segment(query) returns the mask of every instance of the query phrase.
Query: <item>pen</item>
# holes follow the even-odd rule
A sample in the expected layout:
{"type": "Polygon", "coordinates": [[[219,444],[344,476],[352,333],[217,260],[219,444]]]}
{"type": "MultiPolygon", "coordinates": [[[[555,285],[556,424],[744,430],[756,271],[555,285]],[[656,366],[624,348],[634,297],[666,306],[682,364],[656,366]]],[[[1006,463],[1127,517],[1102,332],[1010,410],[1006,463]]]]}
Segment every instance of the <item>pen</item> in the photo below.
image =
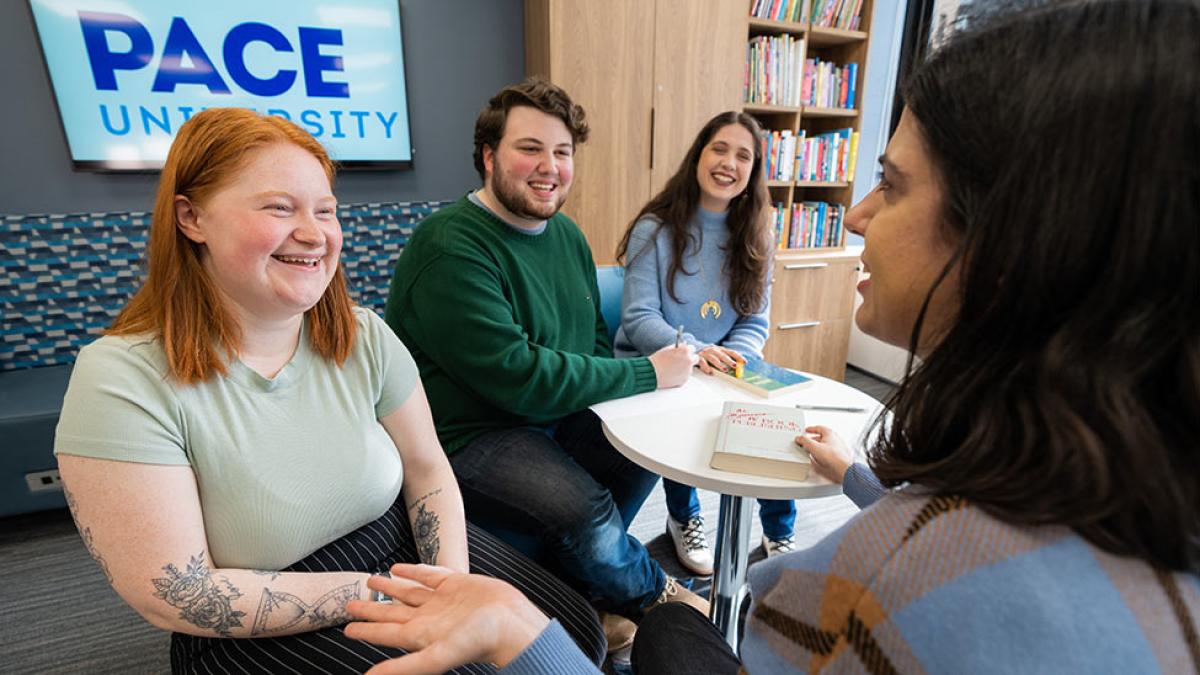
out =
{"type": "Polygon", "coordinates": [[[827,406],[823,405],[795,404],[796,408],[805,410],[837,412],[860,413],[866,412],[866,408],[849,406],[827,406]]]}
{"type": "Polygon", "coordinates": [[[684,329],[684,325],[680,324],[678,327],[674,345],[676,348],[680,346],[684,329]]]}

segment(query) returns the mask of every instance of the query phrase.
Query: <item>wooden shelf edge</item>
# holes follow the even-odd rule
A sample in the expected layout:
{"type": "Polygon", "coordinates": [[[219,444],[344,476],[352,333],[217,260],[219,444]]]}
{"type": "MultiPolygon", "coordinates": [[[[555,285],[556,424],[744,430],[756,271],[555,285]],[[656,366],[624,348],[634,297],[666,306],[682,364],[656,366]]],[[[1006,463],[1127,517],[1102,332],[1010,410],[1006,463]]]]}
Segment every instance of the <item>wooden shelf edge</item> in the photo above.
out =
{"type": "Polygon", "coordinates": [[[801,113],[802,108],[798,106],[789,106],[744,102],[743,105],[743,111],[750,114],[781,113],[792,113],[797,114],[801,113]]]}
{"type": "Polygon", "coordinates": [[[831,46],[863,41],[867,40],[868,34],[864,31],[812,26],[807,31],[809,44],[816,47],[831,46]]]}
{"type": "Polygon", "coordinates": [[[756,30],[764,32],[779,33],[786,33],[800,35],[808,31],[810,25],[805,22],[789,22],[766,19],[750,16],[749,19],[749,27],[752,32],[756,30]]]}
{"type": "Polygon", "coordinates": [[[802,116],[814,118],[850,118],[857,117],[860,112],[856,109],[833,108],[817,107],[802,107],[801,112],[802,116]]]}
{"type": "Polygon", "coordinates": [[[768,180],[766,183],[768,188],[784,188],[791,187],[794,185],[793,181],[772,180],[768,180]]]}
{"type": "Polygon", "coordinates": [[[777,34],[784,33],[802,36],[806,37],[812,46],[823,47],[865,41],[869,35],[866,31],[844,29],[829,27],[812,26],[807,22],[789,22],[766,19],[750,16],[748,20],[749,29],[751,34],[777,34]]]}

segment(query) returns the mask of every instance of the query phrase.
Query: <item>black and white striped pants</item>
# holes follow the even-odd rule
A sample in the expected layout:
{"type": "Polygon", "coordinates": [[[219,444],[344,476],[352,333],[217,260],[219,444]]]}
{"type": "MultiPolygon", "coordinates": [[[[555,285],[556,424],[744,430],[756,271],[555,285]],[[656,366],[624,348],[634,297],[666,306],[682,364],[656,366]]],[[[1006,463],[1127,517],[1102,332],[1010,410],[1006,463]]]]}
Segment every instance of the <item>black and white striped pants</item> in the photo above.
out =
{"type": "MultiPolygon", "coordinates": [[[[317,631],[273,638],[212,638],[173,633],[171,641],[171,668],[177,674],[320,673],[361,673],[380,661],[404,654],[403,650],[381,647],[345,637],[341,625],[317,631]]],[[[598,665],[604,657],[606,641],[595,612],[583,597],[505,543],[468,523],[467,534],[471,572],[487,575],[511,583],[551,618],[557,618],[581,649],[598,665]]],[[[410,526],[400,498],[383,517],[331,543],[283,571],[314,572],[347,571],[382,572],[395,563],[419,563],[410,526]]],[[[469,664],[451,672],[456,673],[495,673],[491,665],[469,664]]]]}

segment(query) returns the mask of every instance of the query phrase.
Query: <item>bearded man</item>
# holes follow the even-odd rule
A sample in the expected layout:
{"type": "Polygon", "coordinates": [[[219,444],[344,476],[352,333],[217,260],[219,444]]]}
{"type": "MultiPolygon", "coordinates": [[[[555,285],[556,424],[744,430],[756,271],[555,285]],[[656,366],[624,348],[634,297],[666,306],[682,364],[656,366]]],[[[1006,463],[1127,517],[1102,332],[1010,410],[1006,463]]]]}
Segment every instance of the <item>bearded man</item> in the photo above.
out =
{"type": "MultiPolygon", "coordinates": [[[[535,556],[606,610],[632,617],[664,601],[684,601],[707,613],[707,602],[674,582],[626,530],[658,478],[624,458],[605,438],[590,404],[684,383],[697,359],[689,346],[666,348],[648,357],[615,360],[600,309],[595,267],[590,249],[578,226],[559,211],[572,185],[574,151],[589,135],[584,112],[560,87],[533,77],[499,91],[477,117],[473,159],[484,185],[419,224],[396,265],[384,316],[418,363],[442,445],[459,480],[468,519],[535,556]]],[[[604,620],[612,649],[632,640],[632,624],[614,615],[604,620]]]]}

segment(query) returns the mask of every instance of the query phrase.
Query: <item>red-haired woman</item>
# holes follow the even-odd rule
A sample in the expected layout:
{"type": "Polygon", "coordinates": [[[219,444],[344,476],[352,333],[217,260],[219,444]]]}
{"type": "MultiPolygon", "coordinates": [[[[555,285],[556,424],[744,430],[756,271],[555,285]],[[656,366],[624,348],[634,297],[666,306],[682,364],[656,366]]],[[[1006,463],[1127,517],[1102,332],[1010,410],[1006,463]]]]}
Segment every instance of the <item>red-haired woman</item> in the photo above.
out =
{"type": "Polygon", "coordinates": [[[594,658],[602,654],[603,636],[584,600],[499,542],[465,524],[460,492],[437,439],[424,392],[410,354],[378,316],[352,304],[339,260],[343,240],[331,186],[335,168],[319,142],[289,121],[238,109],[206,109],[181,127],[162,172],[150,232],[147,279],[104,336],[81,351],[66,395],[55,446],[69,503],[85,543],[121,597],[153,625],[173,632],[171,659],[174,672],[360,672],[389,653],[343,636],[347,601],[370,597],[365,579],[399,561],[422,562],[464,572],[473,569],[513,581],[551,616],[559,616],[594,658]]]}

